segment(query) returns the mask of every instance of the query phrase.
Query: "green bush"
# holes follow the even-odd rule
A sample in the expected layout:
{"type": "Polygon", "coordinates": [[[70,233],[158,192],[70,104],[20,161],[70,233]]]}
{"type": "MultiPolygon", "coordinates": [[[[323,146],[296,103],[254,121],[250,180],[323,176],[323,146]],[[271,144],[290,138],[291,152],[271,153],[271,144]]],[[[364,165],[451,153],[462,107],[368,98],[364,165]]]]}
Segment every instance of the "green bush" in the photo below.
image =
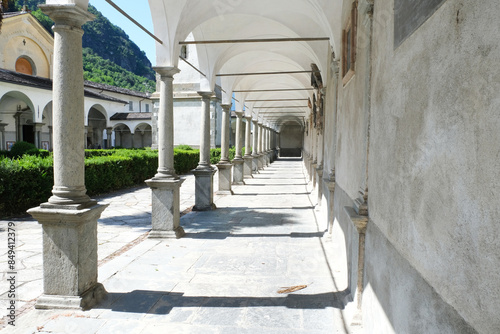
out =
{"type": "Polygon", "coordinates": [[[178,150],[182,150],[189,151],[194,150],[191,146],[187,145],[179,145],[174,148],[178,150]]]}
{"type": "Polygon", "coordinates": [[[10,151],[10,155],[14,158],[20,157],[24,155],[24,154],[28,154],[29,151],[34,152],[38,152],[38,150],[34,144],[23,141],[20,141],[15,143],[12,147],[10,151]]]}
{"type": "MultiPolygon", "coordinates": [[[[26,154],[18,159],[0,158],[0,217],[23,213],[28,209],[47,201],[51,194],[53,183],[53,159],[49,152],[44,150],[38,150],[39,156],[31,156],[26,154]]],[[[88,195],[92,196],[140,184],[156,174],[158,167],[158,151],[149,149],[139,150],[121,149],[117,150],[86,150],[85,169],[85,183],[88,195]]],[[[199,150],[182,150],[174,149],[174,168],[178,174],[186,173],[197,166],[199,159],[199,150]]]]}
{"type": "Polygon", "coordinates": [[[23,213],[28,208],[36,206],[45,201],[50,197],[53,184],[53,166],[52,157],[47,157],[43,158],[34,156],[24,155],[22,159],[13,159],[5,158],[0,160],[0,216],[4,217],[8,215],[23,213]]]}
{"type": "Polygon", "coordinates": [[[188,172],[193,169],[197,167],[199,160],[199,150],[183,150],[176,148],[174,151],[174,168],[177,174],[182,174],[188,172]]]}

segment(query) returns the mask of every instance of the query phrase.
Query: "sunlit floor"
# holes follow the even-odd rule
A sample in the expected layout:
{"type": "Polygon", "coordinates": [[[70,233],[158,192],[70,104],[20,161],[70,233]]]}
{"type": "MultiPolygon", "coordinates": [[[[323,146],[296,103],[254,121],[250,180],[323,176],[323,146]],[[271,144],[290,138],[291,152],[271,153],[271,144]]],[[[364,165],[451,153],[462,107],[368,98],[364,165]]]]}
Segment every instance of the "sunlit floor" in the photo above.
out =
{"type": "MultiPolygon", "coordinates": [[[[89,311],[44,311],[28,308],[18,319],[15,332],[24,333],[31,329],[36,333],[133,333],[335,333],[336,314],[342,307],[342,292],[338,292],[333,279],[329,239],[325,236],[326,222],[317,220],[301,161],[297,159],[281,159],[266,167],[251,179],[245,179],[246,185],[233,186],[234,196],[216,196],[217,209],[209,212],[189,212],[180,219],[187,236],[176,240],[164,240],[140,238],[117,254],[106,257],[99,267],[99,279],[109,293],[107,299],[89,311]]],[[[4,331],[14,331],[9,325],[4,331]]],[[[129,215],[127,219],[134,221],[134,217],[129,215]]]]}

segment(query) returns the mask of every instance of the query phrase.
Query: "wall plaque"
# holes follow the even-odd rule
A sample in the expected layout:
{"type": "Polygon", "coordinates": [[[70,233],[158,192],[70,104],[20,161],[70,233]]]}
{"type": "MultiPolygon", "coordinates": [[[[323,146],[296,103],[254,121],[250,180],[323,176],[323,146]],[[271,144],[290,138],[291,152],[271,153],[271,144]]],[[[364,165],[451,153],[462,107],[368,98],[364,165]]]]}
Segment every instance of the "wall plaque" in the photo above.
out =
{"type": "Polygon", "coordinates": [[[394,48],[398,47],[424,23],[446,0],[394,0],[394,48]]]}

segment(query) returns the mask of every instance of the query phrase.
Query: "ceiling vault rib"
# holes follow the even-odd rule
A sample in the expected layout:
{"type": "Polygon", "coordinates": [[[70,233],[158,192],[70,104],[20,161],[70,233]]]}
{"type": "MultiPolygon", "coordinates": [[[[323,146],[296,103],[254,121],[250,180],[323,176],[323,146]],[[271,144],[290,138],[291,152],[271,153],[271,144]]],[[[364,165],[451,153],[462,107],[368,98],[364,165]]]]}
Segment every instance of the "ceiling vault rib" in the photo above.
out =
{"type": "Polygon", "coordinates": [[[312,87],[310,88],[296,88],[276,89],[265,89],[245,90],[235,90],[232,92],[238,93],[242,93],[261,92],[276,92],[295,91],[299,91],[314,90],[314,88],[312,87]]]}
{"type": "Polygon", "coordinates": [[[264,107],[266,106],[252,107],[255,109],[276,109],[293,108],[308,108],[307,104],[306,106],[278,106],[264,107]]]}
{"type": "Polygon", "coordinates": [[[263,75],[273,75],[294,74],[298,74],[311,73],[314,71],[310,70],[303,70],[299,71],[290,71],[270,72],[257,72],[237,73],[227,73],[217,74],[215,75],[219,77],[230,76],[242,76],[263,75]]]}
{"type": "Polygon", "coordinates": [[[331,39],[328,37],[307,37],[303,38],[278,38],[256,39],[242,39],[220,40],[209,40],[187,41],[183,41],[179,42],[180,45],[197,44],[225,44],[232,43],[230,44],[237,43],[252,43],[287,42],[297,42],[320,41],[328,41],[331,39]]]}
{"type": "Polygon", "coordinates": [[[246,100],[246,102],[262,102],[285,101],[308,101],[308,99],[306,98],[290,98],[288,99],[254,99],[246,100]]]}

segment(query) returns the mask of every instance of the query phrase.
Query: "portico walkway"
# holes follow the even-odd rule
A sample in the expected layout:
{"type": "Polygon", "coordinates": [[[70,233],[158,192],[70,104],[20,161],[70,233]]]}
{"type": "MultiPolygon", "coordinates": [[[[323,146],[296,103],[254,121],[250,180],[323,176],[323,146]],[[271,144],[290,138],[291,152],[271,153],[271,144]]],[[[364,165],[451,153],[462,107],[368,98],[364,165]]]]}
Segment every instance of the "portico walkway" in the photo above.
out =
{"type": "MultiPolygon", "coordinates": [[[[320,226],[316,217],[317,212],[311,200],[310,191],[300,160],[282,159],[275,162],[250,179],[245,179],[246,185],[234,186],[234,196],[215,196],[217,210],[205,212],[189,212],[180,219],[187,235],[181,239],[137,239],[120,253],[105,259],[99,267],[99,280],[110,294],[106,300],[89,311],[45,311],[29,308],[17,318],[15,330],[10,325],[1,332],[27,333],[199,333],[334,333],[343,327],[339,311],[342,307],[343,293],[337,291],[332,274],[339,273],[334,263],[333,246],[325,234],[326,226],[320,226]],[[304,289],[290,293],[277,293],[281,288],[305,285],[304,289]]],[[[140,220],[145,213],[140,211],[123,219],[123,237],[145,226],[127,227],[130,222],[140,220]]],[[[111,204],[107,211],[110,215],[124,201],[108,199],[111,204]]],[[[140,197],[150,195],[150,191],[137,196],[140,203],[140,197]]],[[[19,269],[20,276],[28,269],[19,269]]]]}

